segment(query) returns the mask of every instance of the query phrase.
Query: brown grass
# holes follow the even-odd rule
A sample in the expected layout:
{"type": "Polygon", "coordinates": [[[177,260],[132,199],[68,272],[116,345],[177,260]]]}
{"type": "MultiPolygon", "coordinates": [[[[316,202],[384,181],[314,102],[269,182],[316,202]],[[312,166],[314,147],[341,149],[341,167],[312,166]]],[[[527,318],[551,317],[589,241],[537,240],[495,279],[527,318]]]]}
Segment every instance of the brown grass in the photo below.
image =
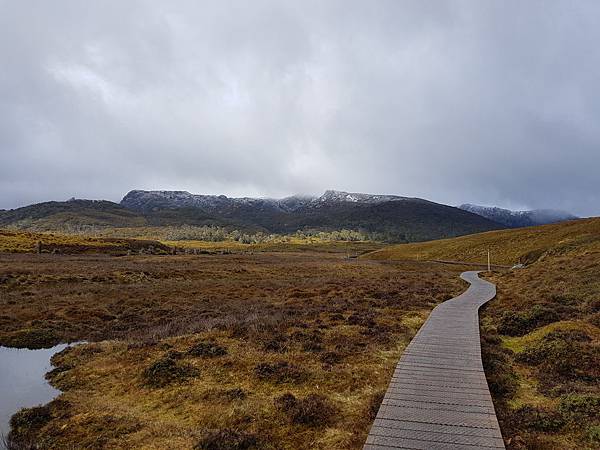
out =
{"type": "Polygon", "coordinates": [[[342,256],[261,253],[252,255],[190,256],[132,256],[0,255],[0,343],[25,345],[31,335],[36,339],[97,341],[62,352],[52,360],[58,367],[49,375],[53,384],[63,390],[59,403],[50,406],[51,419],[32,434],[49,448],[69,448],[70,443],[97,448],[341,448],[361,448],[380,399],[401,352],[434,305],[463,290],[464,286],[457,276],[462,268],[420,263],[388,264],[347,259],[342,256]],[[278,399],[288,392],[293,400],[284,405],[278,399]]]}

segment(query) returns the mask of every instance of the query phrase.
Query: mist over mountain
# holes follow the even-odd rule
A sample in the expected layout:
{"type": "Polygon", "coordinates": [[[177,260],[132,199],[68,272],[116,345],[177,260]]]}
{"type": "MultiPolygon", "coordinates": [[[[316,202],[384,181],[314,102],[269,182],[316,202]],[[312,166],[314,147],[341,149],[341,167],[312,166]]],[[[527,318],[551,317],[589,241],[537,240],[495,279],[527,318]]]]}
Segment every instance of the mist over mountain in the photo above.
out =
{"type": "Polygon", "coordinates": [[[569,220],[573,220],[579,218],[572,214],[564,211],[551,209],[540,209],[520,211],[516,211],[495,207],[490,207],[471,204],[463,204],[459,206],[460,209],[474,213],[511,228],[540,225],[559,222],[569,220]]]}

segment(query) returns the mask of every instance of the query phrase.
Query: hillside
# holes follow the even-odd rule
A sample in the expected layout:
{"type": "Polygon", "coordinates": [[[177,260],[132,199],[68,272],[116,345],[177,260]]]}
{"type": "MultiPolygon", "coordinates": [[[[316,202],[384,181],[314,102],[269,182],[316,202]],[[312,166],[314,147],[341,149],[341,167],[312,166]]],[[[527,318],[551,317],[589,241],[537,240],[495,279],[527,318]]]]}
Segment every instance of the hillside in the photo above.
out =
{"type": "Polygon", "coordinates": [[[412,242],[461,235],[503,227],[480,216],[455,208],[420,199],[386,195],[380,195],[327,191],[320,197],[295,196],[282,199],[229,198],[224,196],[195,195],[179,191],[132,191],[125,196],[121,205],[143,214],[152,225],[171,225],[185,223],[202,225],[209,224],[240,228],[246,230],[285,234],[293,233],[299,230],[319,230],[328,231],[344,229],[361,231],[371,234],[373,239],[395,242],[412,242]]]}
{"type": "Polygon", "coordinates": [[[565,254],[575,252],[595,251],[600,249],[600,218],[592,218],[526,228],[500,230],[449,239],[427,242],[389,246],[383,249],[364,256],[365,258],[383,260],[391,259],[398,260],[450,260],[483,263],[487,262],[487,250],[491,253],[492,263],[503,264],[529,263],[549,254],[565,254]]]}
{"type": "Polygon", "coordinates": [[[63,253],[72,254],[89,253],[126,254],[130,252],[142,252],[158,254],[165,254],[170,252],[170,247],[158,241],[147,239],[101,238],[97,238],[75,235],[63,235],[51,233],[39,233],[0,229],[0,253],[63,253]]]}
{"type": "Polygon", "coordinates": [[[516,211],[495,207],[491,207],[469,204],[462,204],[459,208],[482,216],[496,222],[512,228],[540,225],[560,222],[565,221],[579,218],[565,211],[547,209],[541,209],[520,211],[516,211]]]}
{"type": "Polygon", "coordinates": [[[52,201],[32,205],[12,210],[0,211],[0,228],[9,226],[17,228],[28,229],[36,231],[51,231],[71,229],[76,230],[87,227],[99,226],[132,227],[145,225],[146,221],[142,216],[115,203],[101,200],[78,200],[73,199],[65,202],[52,201]]]}
{"type": "Polygon", "coordinates": [[[274,234],[292,234],[298,231],[333,231],[346,229],[361,232],[372,240],[392,242],[413,242],[457,236],[502,228],[499,224],[467,211],[417,198],[328,191],[319,197],[296,196],[278,199],[230,198],[224,196],[196,195],[181,191],[137,191],[127,193],[120,204],[104,201],[76,200],[65,202],[48,202],[8,211],[0,212],[0,227],[12,227],[37,231],[98,231],[98,228],[117,227],[208,226],[223,227],[229,231],[239,230],[244,232],[274,234]]]}

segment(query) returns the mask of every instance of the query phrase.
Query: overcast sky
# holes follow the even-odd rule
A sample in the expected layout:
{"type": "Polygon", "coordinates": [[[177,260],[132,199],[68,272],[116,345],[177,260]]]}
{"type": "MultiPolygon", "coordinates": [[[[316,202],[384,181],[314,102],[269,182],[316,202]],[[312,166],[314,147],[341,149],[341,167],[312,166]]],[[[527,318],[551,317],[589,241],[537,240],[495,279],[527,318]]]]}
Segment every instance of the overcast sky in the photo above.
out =
{"type": "Polygon", "coordinates": [[[517,208],[556,207],[581,215],[600,215],[600,1],[529,1],[319,0],[162,1],[0,0],[0,208],[12,208],[35,202],[74,197],[119,200],[130,189],[177,189],[198,193],[279,197],[294,193],[318,193],[330,189],[415,196],[449,204],[468,202],[517,208]]]}

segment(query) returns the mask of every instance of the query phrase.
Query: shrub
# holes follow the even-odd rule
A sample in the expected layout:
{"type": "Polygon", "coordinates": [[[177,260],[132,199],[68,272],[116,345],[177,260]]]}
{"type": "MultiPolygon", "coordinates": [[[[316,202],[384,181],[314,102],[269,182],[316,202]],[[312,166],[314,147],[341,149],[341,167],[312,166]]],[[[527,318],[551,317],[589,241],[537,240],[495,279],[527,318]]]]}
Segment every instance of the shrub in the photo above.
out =
{"type": "Polygon", "coordinates": [[[174,359],[167,357],[163,357],[153,363],[143,371],[142,376],[145,384],[154,388],[160,388],[176,382],[180,382],[198,375],[198,370],[189,365],[179,365],[174,359]]]}
{"type": "Polygon", "coordinates": [[[205,431],[202,437],[194,446],[194,450],[247,450],[260,448],[260,442],[258,438],[255,434],[228,428],[215,430],[209,430],[205,431]]]}
{"type": "Polygon", "coordinates": [[[279,336],[269,340],[263,344],[263,350],[271,352],[275,352],[282,353],[288,350],[288,344],[287,339],[283,336],[279,336]]]}
{"type": "Polygon", "coordinates": [[[215,357],[222,356],[227,354],[227,349],[224,347],[214,343],[208,342],[198,342],[191,347],[187,353],[193,356],[204,357],[215,357]]]}
{"type": "Polygon", "coordinates": [[[532,329],[547,325],[554,322],[560,320],[558,313],[553,309],[544,305],[536,304],[528,313],[528,318],[531,328],[532,329]]]}
{"type": "Polygon", "coordinates": [[[589,300],[586,304],[586,310],[590,312],[591,313],[600,313],[600,297],[596,298],[594,298],[589,300]]]}
{"type": "Polygon", "coordinates": [[[248,397],[248,393],[242,389],[238,387],[234,388],[228,389],[211,389],[203,393],[202,397],[204,400],[208,400],[215,403],[230,403],[237,400],[243,400],[248,397]]]}
{"type": "Polygon", "coordinates": [[[242,400],[246,398],[248,394],[242,389],[240,388],[232,388],[234,389],[229,389],[224,391],[223,393],[226,398],[231,401],[236,400],[242,400]]]}
{"type": "Polygon", "coordinates": [[[166,357],[175,360],[179,360],[183,358],[184,354],[183,352],[175,350],[170,350],[166,353],[166,357]]]}
{"type": "Polygon", "coordinates": [[[600,426],[598,425],[594,425],[587,428],[587,436],[590,441],[596,443],[600,443],[600,426]]]}
{"type": "Polygon", "coordinates": [[[309,352],[319,352],[325,350],[322,341],[321,332],[316,330],[311,333],[299,332],[295,332],[292,336],[293,339],[301,344],[303,350],[309,352]]]}
{"type": "Polygon", "coordinates": [[[337,412],[337,410],[331,403],[327,397],[319,394],[309,394],[303,399],[297,399],[292,393],[287,393],[275,399],[274,403],[277,408],[287,416],[291,423],[306,425],[313,427],[321,427],[331,424],[337,412]]]}
{"type": "Polygon", "coordinates": [[[309,338],[302,344],[302,347],[303,351],[312,352],[320,352],[324,350],[324,347],[320,338],[316,336],[313,336],[309,338]]]}
{"type": "Polygon", "coordinates": [[[350,325],[358,325],[366,327],[371,327],[375,325],[374,316],[371,314],[361,314],[356,312],[352,314],[347,318],[347,323],[350,325]]]}
{"type": "Polygon", "coordinates": [[[329,314],[329,320],[333,322],[339,322],[344,320],[344,316],[340,313],[333,313],[329,314]]]}
{"type": "Polygon", "coordinates": [[[497,328],[499,333],[510,336],[516,336],[523,335],[527,333],[528,323],[527,317],[523,314],[518,313],[511,311],[505,311],[501,317],[497,328]]]}
{"type": "Polygon", "coordinates": [[[543,340],[539,342],[528,346],[521,352],[517,354],[516,359],[517,361],[533,365],[538,365],[545,361],[548,364],[552,364],[557,361],[565,361],[568,357],[572,349],[572,345],[563,340],[543,340]]]}
{"type": "Polygon", "coordinates": [[[585,333],[573,330],[574,331],[556,331],[548,334],[540,341],[526,347],[524,351],[518,354],[516,359],[521,362],[540,367],[546,378],[556,376],[563,379],[593,381],[597,379],[597,373],[600,366],[600,352],[597,347],[588,344],[589,337],[585,333]]]}
{"type": "Polygon", "coordinates": [[[7,440],[10,446],[17,448],[21,445],[31,442],[40,429],[49,422],[52,418],[50,407],[47,405],[28,408],[24,408],[20,410],[11,417],[10,422],[11,430],[7,440]]]}
{"type": "Polygon", "coordinates": [[[544,249],[537,249],[520,256],[518,260],[518,262],[525,265],[529,265],[532,264],[542,257],[546,252],[548,250],[544,249]]]}
{"type": "Polygon", "coordinates": [[[544,434],[533,433],[522,436],[516,436],[514,439],[514,446],[508,448],[512,448],[522,450],[563,450],[563,446],[557,446],[556,438],[544,434]]]}
{"type": "Polygon", "coordinates": [[[558,409],[561,414],[567,419],[573,422],[592,421],[600,420],[600,396],[594,395],[569,395],[561,398],[558,409]]]}
{"type": "Polygon", "coordinates": [[[561,414],[556,411],[528,406],[523,406],[515,411],[513,414],[513,420],[518,427],[542,432],[557,432],[564,426],[565,422],[561,414]]]}
{"type": "Polygon", "coordinates": [[[278,383],[293,382],[299,382],[304,381],[307,377],[306,372],[296,366],[285,361],[280,361],[273,363],[260,363],[255,366],[254,372],[259,379],[271,381],[278,383]]]}
{"type": "Polygon", "coordinates": [[[550,341],[559,339],[570,342],[591,342],[591,338],[589,336],[585,331],[572,329],[562,330],[561,329],[552,331],[543,337],[543,341],[550,341]]]}
{"type": "Polygon", "coordinates": [[[370,341],[368,342],[372,342],[380,344],[387,344],[391,340],[388,327],[376,324],[371,327],[363,328],[359,333],[370,341]]]}
{"type": "Polygon", "coordinates": [[[536,304],[529,311],[518,313],[511,311],[505,311],[501,317],[498,326],[498,332],[505,335],[514,336],[521,336],[526,334],[534,329],[560,320],[558,313],[553,309],[543,305],[536,304]]]}
{"type": "Polygon", "coordinates": [[[33,349],[49,348],[58,344],[61,342],[61,338],[53,329],[39,328],[34,328],[30,329],[23,329],[12,333],[3,338],[3,344],[7,346],[14,347],[33,349]]]}
{"type": "Polygon", "coordinates": [[[333,365],[338,363],[342,361],[344,357],[340,352],[334,351],[330,351],[322,354],[320,357],[321,362],[322,362],[327,365],[333,365]]]}
{"type": "Polygon", "coordinates": [[[375,419],[379,410],[381,404],[385,395],[385,391],[382,391],[372,395],[369,402],[368,417],[371,421],[375,419]]]}
{"type": "Polygon", "coordinates": [[[516,392],[518,384],[516,377],[512,371],[503,369],[502,371],[498,371],[490,374],[485,373],[490,391],[493,395],[508,398],[512,398],[516,392]]]}
{"type": "Polygon", "coordinates": [[[502,348],[499,344],[499,340],[496,333],[489,329],[484,329],[481,339],[481,345],[482,359],[489,388],[493,395],[507,399],[512,398],[516,392],[518,385],[517,379],[509,360],[510,351],[502,348]]]}
{"type": "Polygon", "coordinates": [[[304,343],[302,346],[302,350],[306,352],[312,352],[316,353],[321,352],[326,348],[320,343],[316,342],[309,342],[311,341],[304,343]]]}
{"type": "Polygon", "coordinates": [[[595,313],[591,315],[588,319],[589,323],[599,328],[600,328],[600,311],[599,313],[595,313]]]}
{"type": "Polygon", "coordinates": [[[297,403],[297,399],[293,394],[289,393],[285,393],[274,400],[274,404],[276,408],[284,412],[291,410],[297,403]]]}

